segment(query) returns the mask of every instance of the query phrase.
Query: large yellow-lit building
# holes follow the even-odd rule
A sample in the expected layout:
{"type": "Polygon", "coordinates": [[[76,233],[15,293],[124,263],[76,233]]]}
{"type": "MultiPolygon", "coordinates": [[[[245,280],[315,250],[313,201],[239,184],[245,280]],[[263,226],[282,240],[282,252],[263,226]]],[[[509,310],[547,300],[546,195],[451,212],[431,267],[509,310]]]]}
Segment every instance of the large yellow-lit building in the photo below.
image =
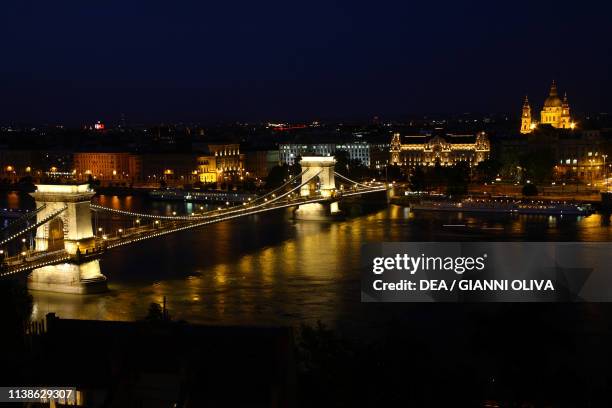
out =
{"type": "Polygon", "coordinates": [[[525,99],[522,110],[521,121],[521,126],[520,133],[525,134],[532,133],[539,124],[550,125],[555,128],[568,129],[575,129],[575,123],[571,120],[569,104],[566,93],[562,100],[558,94],[556,83],[553,81],[549,94],[544,103],[543,109],[541,110],[539,122],[533,119],[531,113],[531,109],[527,96],[525,99]]]}
{"type": "Polygon", "coordinates": [[[433,166],[438,163],[443,166],[451,166],[459,162],[466,162],[471,166],[476,165],[490,156],[490,143],[484,131],[476,134],[464,135],[447,134],[443,136],[437,135],[429,135],[407,136],[401,137],[399,133],[394,133],[391,141],[390,156],[392,164],[411,167],[422,166],[433,166]]]}
{"type": "Polygon", "coordinates": [[[204,156],[198,156],[197,160],[198,166],[198,177],[200,182],[205,183],[216,183],[218,175],[221,171],[217,169],[217,156],[209,155],[204,156]]]}
{"type": "Polygon", "coordinates": [[[140,179],[142,171],[142,161],[140,156],[125,152],[76,152],[73,156],[76,177],[81,180],[85,180],[89,177],[103,181],[134,181],[140,179]]]}

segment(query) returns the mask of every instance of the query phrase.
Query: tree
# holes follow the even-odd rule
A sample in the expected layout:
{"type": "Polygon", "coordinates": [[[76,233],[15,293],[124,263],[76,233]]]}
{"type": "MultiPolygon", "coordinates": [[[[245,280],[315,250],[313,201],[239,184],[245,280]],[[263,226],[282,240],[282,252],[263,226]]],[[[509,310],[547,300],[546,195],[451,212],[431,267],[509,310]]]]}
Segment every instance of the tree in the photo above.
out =
{"type": "Polygon", "coordinates": [[[447,172],[445,168],[443,168],[439,160],[437,160],[433,168],[427,171],[427,178],[430,182],[431,186],[440,191],[443,187],[447,185],[447,172]]]}
{"type": "Polygon", "coordinates": [[[386,177],[387,177],[389,181],[399,181],[403,180],[404,176],[404,175],[400,166],[394,165],[387,165],[385,170],[386,172],[386,177]]]}
{"type": "Polygon", "coordinates": [[[153,302],[154,303],[150,303],[145,320],[150,321],[159,321],[163,320],[163,314],[161,305],[153,302]]]}
{"type": "Polygon", "coordinates": [[[367,168],[360,160],[356,159],[351,159],[348,163],[348,169],[347,176],[352,179],[357,180],[361,180],[371,178],[371,174],[370,169],[367,168]]]}
{"type": "Polygon", "coordinates": [[[150,321],[170,321],[171,318],[166,307],[166,299],[164,296],[163,304],[156,303],[154,302],[150,303],[147,314],[145,317],[145,320],[150,321]]]}
{"type": "Polygon", "coordinates": [[[461,195],[467,193],[470,180],[470,172],[471,172],[469,164],[466,162],[457,162],[454,166],[445,168],[447,186],[446,193],[452,195],[461,195]]]}
{"type": "Polygon", "coordinates": [[[528,183],[524,185],[522,189],[522,194],[525,196],[535,196],[538,194],[538,190],[535,184],[528,183]]]}
{"type": "Polygon", "coordinates": [[[93,178],[92,175],[88,175],[88,184],[89,189],[95,189],[95,188],[100,186],[100,181],[93,178]]]}
{"type": "Polygon", "coordinates": [[[296,355],[298,362],[298,374],[303,394],[299,398],[309,402],[306,406],[345,406],[346,401],[355,394],[352,390],[355,384],[354,380],[357,367],[355,352],[351,343],[340,337],[336,331],[328,328],[319,321],[315,327],[302,324],[296,336],[296,355]]]}
{"type": "Polygon", "coordinates": [[[410,177],[410,188],[414,191],[425,191],[427,188],[427,184],[426,175],[421,166],[417,166],[414,170],[410,177]]]}
{"type": "Polygon", "coordinates": [[[266,179],[266,186],[271,189],[275,189],[283,184],[291,177],[292,177],[292,173],[291,168],[286,164],[281,165],[273,167],[270,171],[266,179]]]}
{"type": "Polygon", "coordinates": [[[339,173],[348,177],[350,173],[350,160],[348,151],[342,150],[337,150],[334,154],[335,161],[336,161],[334,170],[339,173]]]}
{"type": "Polygon", "coordinates": [[[512,150],[504,150],[499,158],[499,161],[501,166],[499,172],[502,177],[506,179],[519,180],[520,176],[519,168],[521,164],[520,159],[520,155],[516,151],[512,150]]]}
{"type": "Polygon", "coordinates": [[[525,170],[525,176],[528,180],[532,180],[539,183],[551,179],[553,174],[555,162],[554,154],[550,148],[542,147],[525,154],[520,158],[521,167],[525,170]]]}
{"type": "Polygon", "coordinates": [[[490,158],[479,163],[476,168],[476,172],[479,180],[483,182],[488,182],[496,178],[497,175],[499,174],[502,167],[502,163],[498,160],[490,158]]]}

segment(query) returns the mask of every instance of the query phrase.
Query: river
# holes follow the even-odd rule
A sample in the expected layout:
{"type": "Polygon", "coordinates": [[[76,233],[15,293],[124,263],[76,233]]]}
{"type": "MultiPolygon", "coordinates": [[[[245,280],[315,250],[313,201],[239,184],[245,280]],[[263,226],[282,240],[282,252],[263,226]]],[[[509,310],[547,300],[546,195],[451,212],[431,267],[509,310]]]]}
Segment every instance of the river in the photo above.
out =
{"type": "MultiPolygon", "coordinates": [[[[610,241],[612,237],[609,215],[593,214],[587,217],[513,216],[453,213],[410,212],[407,208],[391,205],[333,222],[307,222],[291,220],[291,210],[281,210],[220,223],[115,249],[104,256],[101,262],[102,273],[108,277],[110,291],[104,294],[83,296],[33,292],[34,302],[33,319],[41,319],[49,311],[65,318],[117,320],[142,319],[151,301],[161,303],[165,295],[172,317],[194,323],[264,325],[311,323],[320,320],[333,327],[359,328],[383,326],[391,319],[408,319],[450,321],[465,318],[464,306],[382,305],[360,303],[359,250],[364,243],[387,241],[610,241]]],[[[194,210],[193,205],[180,202],[151,202],[138,197],[99,196],[94,199],[101,205],[135,211],[185,214],[194,210]]],[[[7,207],[33,207],[29,196],[11,193],[3,195],[0,205],[7,207]]],[[[580,319],[592,312],[588,307],[573,307],[569,305],[551,305],[556,310],[569,310],[580,319]]],[[[96,226],[103,225],[106,233],[128,225],[99,216],[96,226]]]]}

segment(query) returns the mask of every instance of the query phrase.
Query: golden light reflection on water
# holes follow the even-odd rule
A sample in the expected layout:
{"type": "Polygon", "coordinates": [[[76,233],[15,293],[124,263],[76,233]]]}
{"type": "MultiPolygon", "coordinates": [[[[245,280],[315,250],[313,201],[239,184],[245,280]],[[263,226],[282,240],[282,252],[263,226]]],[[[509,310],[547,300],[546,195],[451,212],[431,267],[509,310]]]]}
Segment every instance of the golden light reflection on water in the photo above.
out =
{"type": "MultiPolygon", "coordinates": [[[[361,246],[366,242],[469,239],[498,240],[505,237],[512,240],[610,240],[610,219],[597,214],[579,219],[559,218],[552,220],[546,216],[482,217],[465,214],[416,214],[403,207],[393,205],[383,210],[333,223],[292,221],[290,211],[218,224],[144,243],[137,247],[107,255],[115,257],[103,262],[102,272],[110,276],[110,294],[86,296],[34,293],[35,305],[34,317],[40,318],[50,310],[65,318],[128,320],[143,318],[150,302],[161,303],[165,295],[172,316],[192,322],[230,324],[284,324],[300,321],[333,321],[350,318],[359,319],[359,267],[361,246]],[[468,227],[460,230],[443,228],[444,224],[459,221],[468,227]]],[[[117,204],[123,209],[127,202],[124,198],[102,197],[99,202],[117,204]]],[[[130,202],[130,209],[137,209],[138,203],[130,202]]],[[[167,211],[167,204],[163,204],[158,211],[167,211]]]]}

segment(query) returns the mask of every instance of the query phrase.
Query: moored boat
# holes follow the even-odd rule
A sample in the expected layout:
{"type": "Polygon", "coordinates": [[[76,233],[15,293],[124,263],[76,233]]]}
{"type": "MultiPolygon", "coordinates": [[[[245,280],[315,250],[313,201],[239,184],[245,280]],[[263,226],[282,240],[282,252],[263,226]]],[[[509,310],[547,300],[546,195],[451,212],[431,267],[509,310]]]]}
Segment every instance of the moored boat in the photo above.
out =
{"type": "Polygon", "coordinates": [[[449,200],[423,200],[411,204],[410,209],[416,211],[444,211],[467,212],[499,213],[514,214],[531,214],[554,215],[589,215],[592,211],[591,206],[587,204],[565,202],[534,200],[506,199],[477,199],[470,198],[457,201],[449,200]]]}

